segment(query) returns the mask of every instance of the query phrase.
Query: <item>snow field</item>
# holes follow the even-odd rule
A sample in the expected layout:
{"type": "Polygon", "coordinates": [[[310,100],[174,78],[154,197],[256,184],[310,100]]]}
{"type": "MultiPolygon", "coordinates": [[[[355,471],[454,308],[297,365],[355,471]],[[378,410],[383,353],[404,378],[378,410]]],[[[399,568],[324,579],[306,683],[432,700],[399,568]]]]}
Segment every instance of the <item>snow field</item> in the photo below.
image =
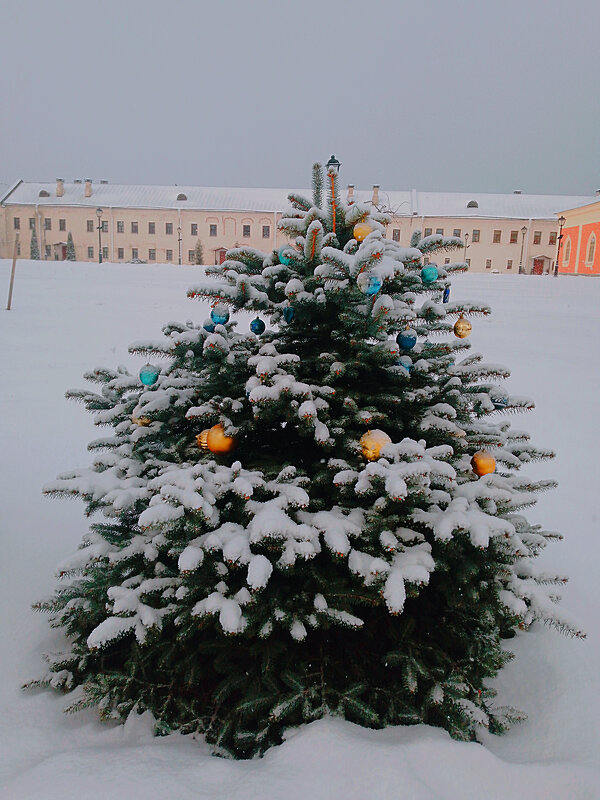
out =
{"type": "MultiPolygon", "coordinates": [[[[453,742],[445,732],[424,726],[372,731],[329,718],[292,733],[286,743],[257,761],[238,763],[211,758],[204,744],[179,737],[152,739],[144,716],[116,728],[99,723],[91,710],[73,717],[62,714],[63,698],[49,693],[23,694],[19,684],[40,673],[40,651],[52,648],[57,635],[29,604],[52,593],[55,566],[75,550],[87,526],[80,504],[42,498],[41,487],[61,472],[90,464],[85,445],[99,433],[82,407],[64,400],[65,390],[83,386],[82,372],[96,366],[126,363],[135,371],[144,363],[126,352],[131,341],[159,337],[161,326],[170,320],[205,320],[209,306],[186,298],[186,289],[198,280],[202,268],[153,265],[110,265],[19,261],[11,312],[0,311],[0,429],[2,446],[0,600],[0,800],[50,798],[166,798],[312,798],[443,800],[492,798],[600,799],[600,697],[599,644],[600,592],[597,573],[600,556],[598,479],[600,360],[598,353],[600,280],[560,277],[467,275],[454,279],[451,298],[479,300],[493,306],[491,319],[473,319],[472,352],[482,351],[486,361],[506,364],[511,370],[510,391],[534,397],[536,410],[513,421],[530,432],[534,443],[556,449],[556,461],[527,468],[527,475],[558,479],[560,488],[542,497],[528,517],[564,534],[565,542],[550,546],[540,560],[572,578],[563,591],[563,605],[589,634],[585,642],[571,640],[542,627],[509,642],[518,657],[497,678],[498,703],[515,705],[528,713],[530,719],[503,737],[487,737],[486,746],[453,742]]],[[[8,289],[10,261],[0,261],[0,293],[8,289]]],[[[251,315],[239,314],[240,325],[247,328],[251,315]]]]}

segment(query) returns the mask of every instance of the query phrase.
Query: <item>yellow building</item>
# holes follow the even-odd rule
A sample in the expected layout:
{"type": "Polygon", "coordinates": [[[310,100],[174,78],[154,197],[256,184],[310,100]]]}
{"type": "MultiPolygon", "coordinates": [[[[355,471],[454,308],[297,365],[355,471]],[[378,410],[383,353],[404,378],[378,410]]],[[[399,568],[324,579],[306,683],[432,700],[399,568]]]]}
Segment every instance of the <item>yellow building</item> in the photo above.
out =
{"type": "MultiPolygon", "coordinates": [[[[195,263],[195,248],[200,241],[206,264],[221,262],[228,247],[244,244],[267,252],[285,243],[276,225],[287,204],[287,189],[120,185],[82,180],[68,183],[59,178],[55,183],[31,183],[19,181],[0,199],[0,257],[11,257],[17,233],[21,258],[29,258],[32,233],[35,229],[42,260],[66,259],[68,233],[72,234],[77,261],[95,261],[126,262],[195,263]]],[[[592,202],[593,197],[478,193],[445,193],[410,191],[383,191],[378,185],[364,192],[349,185],[346,198],[371,203],[393,215],[386,235],[407,246],[414,231],[459,236],[466,242],[462,254],[450,253],[443,260],[467,260],[473,272],[543,273],[551,270],[556,256],[557,210],[592,202]]]]}

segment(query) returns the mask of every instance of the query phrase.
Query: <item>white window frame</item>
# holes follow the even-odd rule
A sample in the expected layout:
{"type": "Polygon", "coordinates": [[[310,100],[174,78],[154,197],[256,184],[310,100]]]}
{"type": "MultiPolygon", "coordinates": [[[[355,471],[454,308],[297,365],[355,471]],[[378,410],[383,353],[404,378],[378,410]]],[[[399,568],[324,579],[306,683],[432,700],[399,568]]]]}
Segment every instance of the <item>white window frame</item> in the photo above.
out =
{"type": "Polygon", "coordinates": [[[570,235],[566,239],[565,244],[563,250],[562,258],[562,262],[563,266],[568,266],[570,261],[571,251],[572,245],[570,235]]]}
{"type": "Polygon", "coordinates": [[[592,269],[596,254],[597,242],[595,232],[594,234],[593,230],[588,239],[586,247],[586,266],[592,269]],[[590,250],[591,252],[591,259],[590,256],[590,250]]]}

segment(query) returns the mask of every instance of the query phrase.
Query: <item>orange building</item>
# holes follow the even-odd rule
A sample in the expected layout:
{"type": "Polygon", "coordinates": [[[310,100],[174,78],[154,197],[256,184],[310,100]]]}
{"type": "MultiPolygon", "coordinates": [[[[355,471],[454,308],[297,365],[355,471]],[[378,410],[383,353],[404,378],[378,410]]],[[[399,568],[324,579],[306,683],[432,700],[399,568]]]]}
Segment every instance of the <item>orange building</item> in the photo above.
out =
{"type": "Polygon", "coordinates": [[[562,235],[561,249],[559,259],[559,274],[600,275],[600,200],[592,203],[562,211],[561,215],[565,220],[562,235]]]}

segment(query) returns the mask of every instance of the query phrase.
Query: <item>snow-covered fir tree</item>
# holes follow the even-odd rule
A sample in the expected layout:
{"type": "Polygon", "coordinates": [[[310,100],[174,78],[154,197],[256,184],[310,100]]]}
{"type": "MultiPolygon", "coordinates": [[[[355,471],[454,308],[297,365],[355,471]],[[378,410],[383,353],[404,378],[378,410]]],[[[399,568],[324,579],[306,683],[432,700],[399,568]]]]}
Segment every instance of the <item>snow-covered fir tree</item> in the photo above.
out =
{"type": "Polygon", "coordinates": [[[203,246],[201,240],[198,238],[194,250],[194,263],[197,265],[201,265],[204,263],[204,259],[203,246]]]}
{"type": "Polygon", "coordinates": [[[581,634],[557,606],[556,586],[566,579],[538,569],[534,557],[556,535],[528,522],[523,513],[551,483],[521,476],[521,465],[553,455],[532,445],[526,432],[512,430],[506,415],[532,408],[530,399],[508,395],[502,385],[509,370],[467,352],[468,318],[490,313],[486,305],[448,301],[450,274],[467,269],[463,262],[434,266],[435,255],[463,247],[459,238],[415,234],[408,248],[384,237],[388,219],[369,204],[341,202],[336,171],[314,166],[312,199],[290,194],[291,207],[279,224],[290,243],[271,254],[238,246],[188,295],[213,301],[211,320],[165,325],[164,339],[133,344],[129,350],[163,366],[146,365],[138,376],[124,369],[95,368],[85,377],[99,388],[67,393],[84,403],[107,433],[89,445],[96,457],[90,468],[63,475],[46,489],[48,494],[81,497],[94,520],[79,550],[59,567],[62,583],[52,599],[39,605],[69,637],[64,653],[47,655],[51,671],[39,682],[71,691],[70,709],[96,705],[105,719],[124,719],[129,713],[151,710],[159,731],[202,732],[219,752],[247,758],[279,742],[286,728],[332,713],[370,727],[422,722],[446,728],[456,738],[475,739],[481,727],[502,733],[520,712],[495,706],[491,680],[512,655],[502,642],[539,619],[577,636],[581,634]],[[238,309],[256,313],[249,333],[236,331],[238,309]]]}
{"type": "Polygon", "coordinates": [[[32,228],[30,247],[30,260],[40,260],[40,253],[38,241],[35,227],[32,228]]]}
{"type": "Polygon", "coordinates": [[[69,231],[67,239],[66,260],[72,261],[76,261],[76,255],[73,237],[71,232],[69,231]]]}

